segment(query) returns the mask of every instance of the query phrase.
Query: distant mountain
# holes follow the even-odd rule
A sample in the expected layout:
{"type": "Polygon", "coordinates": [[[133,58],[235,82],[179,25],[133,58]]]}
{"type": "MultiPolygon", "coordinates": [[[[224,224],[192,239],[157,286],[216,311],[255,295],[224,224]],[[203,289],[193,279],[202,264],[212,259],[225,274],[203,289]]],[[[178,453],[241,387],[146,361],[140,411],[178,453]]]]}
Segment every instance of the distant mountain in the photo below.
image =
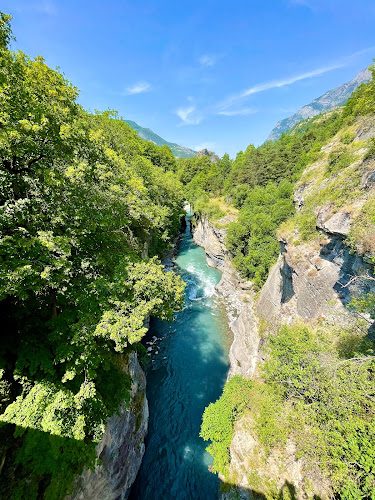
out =
{"type": "Polygon", "coordinates": [[[355,89],[361,84],[372,79],[372,74],[367,68],[358,74],[354,79],[334,89],[327,92],[323,95],[314,100],[309,104],[299,109],[296,113],[289,117],[279,121],[271,132],[267,139],[272,141],[278,139],[282,134],[284,132],[288,131],[301,121],[315,116],[332,109],[345,103],[355,89]]]}
{"type": "Polygon", "coordinates": [[[126,123],[137,132],[137,133],[142,139],[150,141],[159,146],[167,145],[171,150],[174,156],[182,158],[189,158],[195,156],[197,152],[185,147],[183,147],[177,144],[168,142],[159,136],[150,129],[142,127],[135,122],[130,120],[125,120],[126,123]]]}
{"type": "Polygon", "coordinates": [[[219,161],[219,157],[213,152],[209,151],[205,148],[197,153],[195,156],[198,157],[208,156],[210,158],[211,162],[212,163],[216,163],[219,161]]]}

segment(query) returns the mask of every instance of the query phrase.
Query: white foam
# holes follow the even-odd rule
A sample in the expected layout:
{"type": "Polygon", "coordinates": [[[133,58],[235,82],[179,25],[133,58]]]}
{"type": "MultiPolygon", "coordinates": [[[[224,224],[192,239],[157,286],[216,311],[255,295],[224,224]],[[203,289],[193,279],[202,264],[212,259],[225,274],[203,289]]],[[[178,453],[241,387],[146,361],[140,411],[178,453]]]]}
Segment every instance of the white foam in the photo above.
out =
{"type": "Polygon", "coordinates": [[[202,288],[204,293],[203,298],[211,297],[217,295],[215,288],[215,283],[213,282],[206,276],[204,270],[196,269],[193,264],[192,264],[187,267],[187,271],[197,278],[198,283],[191,280],[187,281],[198,288],[197,289],[194,296],[193,292],[189,294],[189,300],[196,300],[197,298],[196,295],[199,288],[202,288]]]}

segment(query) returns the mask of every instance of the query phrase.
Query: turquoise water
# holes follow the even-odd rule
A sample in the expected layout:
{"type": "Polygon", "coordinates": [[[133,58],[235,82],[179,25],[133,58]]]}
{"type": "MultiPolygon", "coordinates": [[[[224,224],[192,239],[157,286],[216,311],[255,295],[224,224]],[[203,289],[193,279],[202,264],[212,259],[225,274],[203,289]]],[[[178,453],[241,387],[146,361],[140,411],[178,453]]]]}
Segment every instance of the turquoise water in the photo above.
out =
{"type": "Polygon", "coordinates": [[[193,243],[190,231],[190,224],[187,220],[187,228],[183,235],[176,261],[175,272],[179,273],[186,283],[186,305],[172,324],[153,320],[148,337],[147,345],[151,350],[151,360],[147,369],[147,394],[150,410],[149,432],[146,441],[146,451],[142,465],[130,496],[131,500],[204,500],[217,499],[219,479],[207,469],[212,462],[205,449],[207,445],[199,436],[202,415],[206,406],[220,397],[228,369],[228,350],[229,338],[226,318],[214,288],[221,276],[218,271],[207,266],[204,250],[193,243]]]}

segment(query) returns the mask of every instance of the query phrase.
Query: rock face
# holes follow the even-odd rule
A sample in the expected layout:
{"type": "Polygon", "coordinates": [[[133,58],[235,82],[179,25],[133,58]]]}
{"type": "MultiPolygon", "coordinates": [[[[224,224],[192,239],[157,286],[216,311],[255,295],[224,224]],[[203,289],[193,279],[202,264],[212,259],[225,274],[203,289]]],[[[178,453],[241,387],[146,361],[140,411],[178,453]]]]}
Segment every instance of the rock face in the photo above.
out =
{"type": "Polygon", "coordinates": [[[196,155],[196,151],[186,147],[181,146],[175,143],[171,143],[167,141],[159,136],[149,128],[145,128],[139,125],[135,122],[130,120],[124,120],[129,126],[137,132],[138,136],[145,140],[152,142],[157,145],[161,146],[165,145],[169,147],[174,155],[179,158],[188,158],[192,157],[196,155]]]}
{"type": "MultiPolygon", "coordinates": [[[[343,212],[332,213],[326,208],[318,216],[317,224],[321,231],[316,241],[296,246],[286,241],[282,242],[280,255],[261,291],[259,298],[255,301],[251,283],[242,280],[231,264],[230,257],[225,246],[225,230],[216,227],[206,219],[198,219],[193,235],[196,243],[205,249],[208,265],[219,269],[223,274],[217,289],[226,300],[229,320],[234,336],[230,352],[230,376],[237,374],[249,378],[256,374],[257,364],[262,358],[262,343],[259,332],[259,322],[273,325],[289,323],[299,318],[309,321],[323,318],[337,325],[346,325],[354,319],[346,307],[351,298],[370,291],[375,292],[375,282],[369,279],[352,280],[353,276],[372,276],[372,269],[361,256],[351,254],[344,241],[350,226],[350,214],[343,212]]],[[[273,482],[279,491],[285,492],[286,498],[307,499],[306,484],[310,485],[315,494],[322,499],[331,498],[330,487],[322,477],[310,476],[304,467],[303,459],[297,457],[295,444],[290,440],[280,449],[273,450],[269,456],[264,456],[250,417],[246,414],[236,423],[230,449],[231,462],[229,469],[229,477],[236,486],[227,488],[220,495],[220,500],[252,500],[256,493],[249,488],[249,471],[256,473],[261,486],[273,482]]]]}
{"type": "Polygon", "coordinates": [[[216,289],[225,299],[230,327],[234,337],[229,353],[230,365],[229,377],[238,374],[248,378],[254,374],[258,357],[259,345],[258,325],[253,306],[254,302],[254,294],[251,283],[242,279],[232,265],[225,244],[226,230],[217,228],[205,218],[198,220],[193,232],[193,236],[195,243],[204,248],[206,253],[207,262],[210,267],[216,268],[222,272],[222,277],[216,289]]]}
{"type": "MultiPolygon", "coordinates": [[[[360,257],[352,254],[337,232],[340,226],[336,225],[334,234],[322,234],[320,241],[315,243],[295,246],[282,244],[282,250],[276,265],[272,269],[259,297],[256,307],[258,316],[268,321],[290,322],[298,318],[310,320],[322,317],[338,324],[352,320],[352,315],[345,307],[352,298],[371,291],[374,287],[374,281],[364,279],[351,282],[352,276],[361,276],[372,275],[371,267],[360,257]]],[[[341,236],[346,233],[347,222],[343,220],[341,236]]]]}
{"type": "Polygon", "coordinates": [[[103,439],[97,447],[97,454],[102,463],[96,466],[94,471],[86,470],[76,479],[74,493],[66,497],[65,500],[126,500],[139,469],[145,451],[144,438],[147,432],[148,422],[148,403],[146,397],[146,377],[139,364],[135,353],[131,353],[128,358],[127,371],[132,378],[131,399],[128,409],[125,404],[121,406],[118,413],[108,419],[103,439]]]}
{"type": "Polygon", "coordinates": [[[216,163],[219,161],[219,157],[213,152],[209,151],[205,148],[197,153],[195,156],[198,157],[208,156],[210,158],[211,162],[212,163],[216,163]]]}

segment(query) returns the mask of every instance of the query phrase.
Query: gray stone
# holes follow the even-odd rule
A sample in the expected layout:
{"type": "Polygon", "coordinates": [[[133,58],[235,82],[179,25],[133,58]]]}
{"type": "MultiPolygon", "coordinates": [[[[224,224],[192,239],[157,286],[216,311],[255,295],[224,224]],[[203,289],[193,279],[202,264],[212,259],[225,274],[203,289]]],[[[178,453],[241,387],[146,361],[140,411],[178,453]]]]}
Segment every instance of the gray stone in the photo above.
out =
{"type": "Polygon", "coordinates": [[[126,370],[132,378],[131,397],[129,408],[124,404],[120,407],[119,412],[108,419],[104,435],[96,450],[102,464],[96,466],[94,471],[86,469],[76,480],[73,494],[65,497],[65,500],[126,500],[139,469],[145,451],[144,438],[147,432],[148,424],[148,403],[146,397],[146,377],[138,362],[136,353],[132,352],[129,356],[126,370]]]}
{"type": "Polygon", "coordinates": [[[217,228],[205,218],[198,220],[193,232],[194,242],[205,249],[208,266],[216,268],[222,272],[222,278],[216,288],[225,301],[229,324],[233,334],[233,340],[229,352],[230,368],[228,377],[238,374],[248,378],[254,375],[258,357],[259,347],[259,340],[257,319],[253,308],[254,296],[252,283],[242,279],[231,263],[230,257],[225,245],[226,230],[217,228]]]}
{"type": "Polygon", "coordinates": [[[318,213],[317,223],[317,227],[328,233],[335,235],[347,236],[349,234],[351,223],[351,217],[349,213],[342,211],[337,212],[331,215],[329,207],[325,209],[320,209],[318,213]]]}

